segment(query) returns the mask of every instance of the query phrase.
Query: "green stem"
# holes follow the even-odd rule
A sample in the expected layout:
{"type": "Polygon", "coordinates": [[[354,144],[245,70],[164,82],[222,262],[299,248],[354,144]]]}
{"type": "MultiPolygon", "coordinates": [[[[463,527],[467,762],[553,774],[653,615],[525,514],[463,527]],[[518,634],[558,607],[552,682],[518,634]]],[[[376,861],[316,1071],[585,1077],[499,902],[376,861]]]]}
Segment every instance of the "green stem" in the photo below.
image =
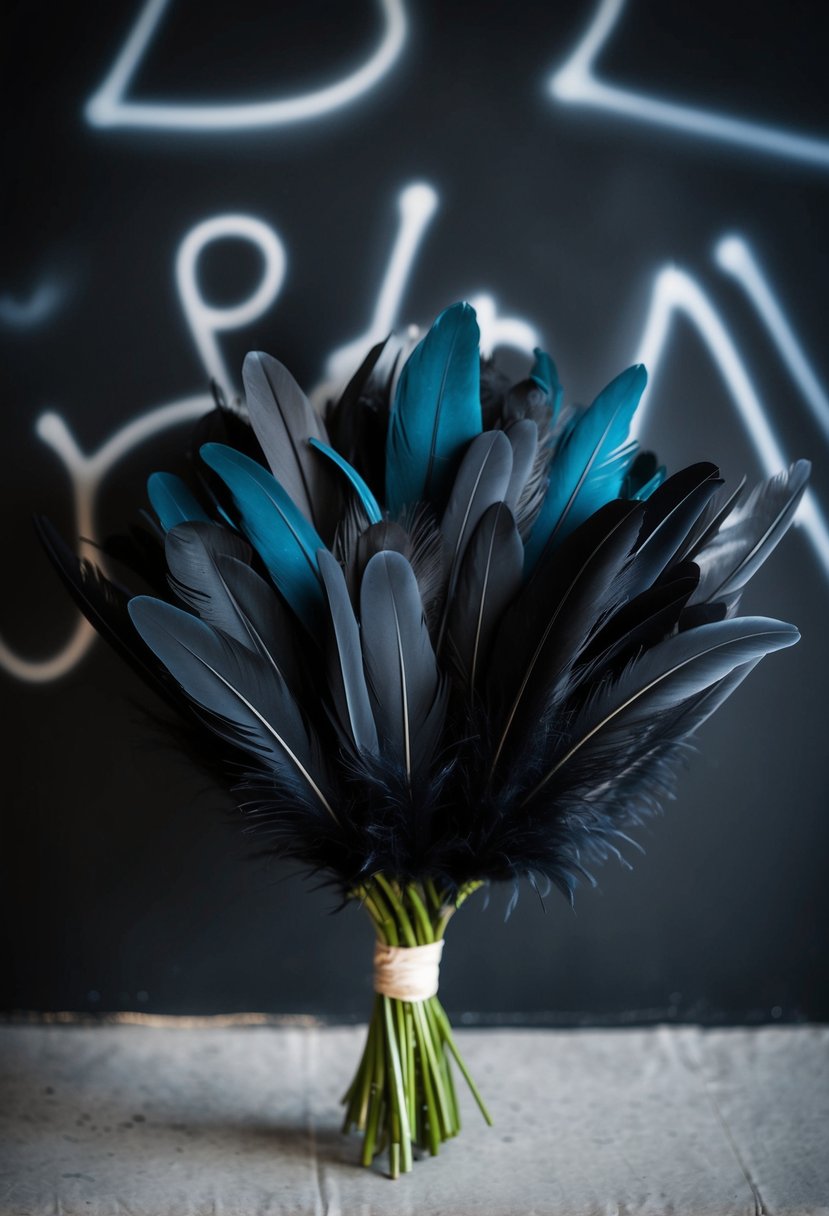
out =
{"type": "Polygon", "coordinates": [[[455,1043],[447,1016],[440,1005],[436,1001],[436,1012],[442,1027],[444,1036],[444,1041],[451,1052],[487,1124],[493,1126],[493,1120],[481,1096],[455,1043]]]}
{"type": "Polygon", "coordinates": [[[396,1036],[392,1014],[390,997],[382,996],[382,1000],[392,1077],[394,1086],[394,1120],[398,1125],[398,1143],[402,1145],[404,1173],[411,1169],[411,1135],[408,1117],[407,1103],[404,1088],[398,1041],[396,1036]]]}
{"type": "MultiPolygon", "coordinates": [[[[403,1001],[377,994],[364,1048],[355,1076],[342,1100],[345,1105],[344,1130],[354,1128],[364,1135],[361,1160],[366,1167],[387,1148],[390,1174],[394,1178],[411,1170],[415,1143],[436,1156],[442,1142],[458,1134],[461,1124],[453,1067],[454,1060],[468,1085],[487,1123],[493,1122],[455,1044],[449,1022],[437,996],[419,1002],[403,1001]]],[[[467,882],[452,897],[438,889],[434,880],[404,883],[376,873],[369,881],[351,891],[354,898],[361,901],[373,923],[379,941],[389,946],[411,948],[441,940],[452,914],[482,883],[467,882]]]]}
{"type": "Polygon", "coordinates": [[[414,884],[409,884],[405,890],[413,909],[421,934],[422,940],[417,944],[429,944],[435,940],[434,930],[424,903],[414,884]]]}
{"type": "Polygon", "coordinates": [[[396,890],[383,874],[377,873],[374,878],[384,893],[396,917],[402,935],[405,939],[405,944],[410,947],[418,945],[411,921],[396,890]]]}

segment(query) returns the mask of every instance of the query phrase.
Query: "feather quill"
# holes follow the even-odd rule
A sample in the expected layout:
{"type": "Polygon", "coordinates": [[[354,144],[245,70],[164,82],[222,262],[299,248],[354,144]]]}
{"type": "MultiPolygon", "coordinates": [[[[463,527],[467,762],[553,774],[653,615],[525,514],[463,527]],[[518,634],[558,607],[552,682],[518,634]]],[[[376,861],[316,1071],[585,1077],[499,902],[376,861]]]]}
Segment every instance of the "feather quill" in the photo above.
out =
{"type": "Polygon", "coordinates": [[[522,498],[527,494],[530,479],[535,467],[539,444],[538,427],[534,420],[527,418],[517,421],[507,426],[505,433],[511,445],[513,458],[510,479],[504,501],[514,515],[522,498]]]}
{"type": "Polygon", "coordinates": [[[270,584],[261,577],[245,562],[231,555],[219,555],[216,560],[219,575],[230,591],[246,637],[243,643],[263,657],[278,673],[295,695],[303,689],[306,683],[305,674],[309,659],[301,660],[296,618],[270,584]]]}
{"type": "Polygon", "coordinates": [[[215,523],[190,522],[177,525],[168,531],[165,540],[165,554],[169,572],[170,586],[180,600],[209,624],[220,629],[243,644],[250,646],[250,636],[233,594],[217,565],[217,559],[222,556],[232,556],[244,562],[250,562],[251,549],[241,537],[215,523]]]}
{"type": "Polygon", "coordinates": [[[672,569],[670,578],[641,592],[620,608],[590,641],[582,656],[583,661],[590,664],[590,678],[600,678],[611,665],[616,666],[630,658],[640,649],[648,649],[665,639],[676,627],[683,611],[699,580],[699,570],[692,562],[678,564],[672,569]]]}

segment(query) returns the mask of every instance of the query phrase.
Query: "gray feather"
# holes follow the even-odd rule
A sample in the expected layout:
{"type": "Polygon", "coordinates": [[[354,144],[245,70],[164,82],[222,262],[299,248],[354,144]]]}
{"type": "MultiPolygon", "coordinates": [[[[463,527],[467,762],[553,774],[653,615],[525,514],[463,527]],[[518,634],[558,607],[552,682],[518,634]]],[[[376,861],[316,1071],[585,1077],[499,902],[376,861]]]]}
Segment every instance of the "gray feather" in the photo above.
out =
{"type": "Polygon", "coordinates": [[[759,484],[744,502],[731,511],[711,541],[694,556],[700,570],[700,583],[690,602],[695,603],[725,598],[740,592],[774,549],[788,529],[807,486],[811,467],[807,460],[799,460],[788,469],[759,484]]]}
{"type": "Polygon", "coordinates": [[[377,732],[371,707],[363,664],[359,627],[355,617],[344,575],[338,561],[327,551],[321,549],[318,554],[318,562],[330,613],[332,628],[328,649],[328,680],[338,723],[342,732],[356,752],[376,756],[379,752],[377,732]]]}
{"type": "Polygon", "coordinates": [[[446,697],[428,631],[416,578],[409,562],[399,553],[381,552],[370,558],[363,577],[360,595],[362,650],[369,692],[381,748],[388,759],[400,767],[409,782],[426,770],[432,758],[445,716],[446,697]]]}
{"type": "Polygon", "coordinates": [[[271,765],[293,785],[299,784],[336,820],[336,816],[323,790],[325,782],[321,750],[287,687],[265,660],[185,611],[150,597],[135,597],[129,604],[129,613],[139,634],[193,701],[214,716],[211,724],[214,731],[249,753],[262,768],[271,765]]]}
{"type": "Polygon", "coordinates": [[[168,530],[165,540],[165,551],[171,587],[178,597],[207,623],[219,629],[248,647],[253,648],[248,625],[218,564],[220,557],[231,557],[248,564],[252,555],[251,547],[240,537],[221,525],[194,521],[180,524],[168,530]]]}
{"type": "Polygon", "coordinates": [[[251,352],[244,358],[243,375],[247,408],[254,431],[272,472],[299,509],[324,537],[327,533],[331,514],[336,502],[336,495],[332,506],[332,485],[330,471],[316,457],[307,442],[310,436],[329,444],[325,425],[292,375],[279,361],[261,352],[251,352]]]}

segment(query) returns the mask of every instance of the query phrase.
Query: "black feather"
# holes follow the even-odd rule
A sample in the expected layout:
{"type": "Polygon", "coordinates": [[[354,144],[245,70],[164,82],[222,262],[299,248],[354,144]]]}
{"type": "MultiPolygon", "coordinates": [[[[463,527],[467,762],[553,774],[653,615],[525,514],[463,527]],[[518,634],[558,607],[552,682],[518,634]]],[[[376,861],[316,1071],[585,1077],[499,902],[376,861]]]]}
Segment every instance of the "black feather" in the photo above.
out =
{"type": "Polygon", "coordinates": [[[416,578],[410,564],[401,554],[382,551],[370,559],[363,576],[360,592],[361,637],[365,669],[374,717],[383,755],[404,772],[409,783],[421,776],[431,763],[445,717],[446,691],[432,648],[416,578]]]}
{"type": "Polygon", "coordinates": [[[495,503],[489,507],[477,525],[461,560],[456,586],[449,608],[447,642],[448,650],[465,690],[472,691],[479,685],[482,673],[487,668],[494,632],[507,606],[514,598],[520,588],[523,562],[523,546],[511,512],[503,503],[495,503]]]}
{"type": "Polygon", "coordinates": [[[597,625],[627,598],[626,566],[642,520],[641,506],[616,500],[608,504],[572,532],[556,551],[547,551],[529,581],[505,613],[497,635],[487,683],[487,696],[495,727],[491,773],[495,770],[508,743],[525,752],[528,740],[533,739],[539,718],[559,696],[562,684],[597,625]]]}

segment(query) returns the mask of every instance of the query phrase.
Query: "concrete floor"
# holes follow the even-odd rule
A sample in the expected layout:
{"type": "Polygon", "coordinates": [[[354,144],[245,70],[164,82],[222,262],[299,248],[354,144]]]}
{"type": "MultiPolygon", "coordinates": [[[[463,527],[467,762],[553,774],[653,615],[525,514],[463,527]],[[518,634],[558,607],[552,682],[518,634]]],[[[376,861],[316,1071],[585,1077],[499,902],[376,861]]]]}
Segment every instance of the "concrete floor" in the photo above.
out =
{"type": "Polygon", "coordinates": [[[829,1213],[829,1026],[711,1031],[689,1028],[604,1031],[462,1030],[457,1037],[495,1117],[495,1127],[485,1127],[470,1099],[464,1104],[465,1130],[435,1158],[416,1161],[413,1174],[393,1183],[380,1171],[357,1168],[358,1140],[340,1136],[338,1100],[358,1060],[364,1028],[171,1026],[0,1026],[0,1213],[4,1216],[244,1216],[395,1216],[399,1214],[473,1216],[686,1216],[829,1213]]]}

